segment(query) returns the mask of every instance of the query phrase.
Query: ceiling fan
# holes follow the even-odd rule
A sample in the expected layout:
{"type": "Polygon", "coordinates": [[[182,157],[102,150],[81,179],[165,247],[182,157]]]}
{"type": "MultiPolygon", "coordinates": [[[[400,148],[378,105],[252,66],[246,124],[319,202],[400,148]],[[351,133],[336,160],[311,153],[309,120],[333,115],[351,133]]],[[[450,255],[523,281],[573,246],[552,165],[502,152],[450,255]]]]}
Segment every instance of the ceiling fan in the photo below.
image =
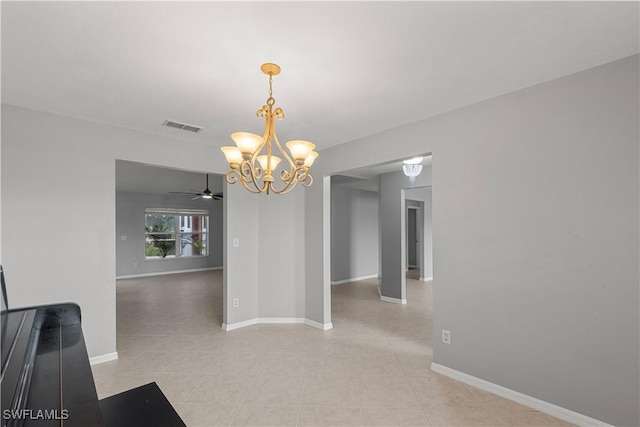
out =
{"type": "Polygon", "coordinates": [[[208,184],[208,173],[206,176],[206,188],[202,193],[194,192],[168,192],[172,196],[196,196],[190,200],[196,200],[201,198],[206,199],[220,200],[224,197],[222,192],[214,193],[209,189],[208,184]]]}

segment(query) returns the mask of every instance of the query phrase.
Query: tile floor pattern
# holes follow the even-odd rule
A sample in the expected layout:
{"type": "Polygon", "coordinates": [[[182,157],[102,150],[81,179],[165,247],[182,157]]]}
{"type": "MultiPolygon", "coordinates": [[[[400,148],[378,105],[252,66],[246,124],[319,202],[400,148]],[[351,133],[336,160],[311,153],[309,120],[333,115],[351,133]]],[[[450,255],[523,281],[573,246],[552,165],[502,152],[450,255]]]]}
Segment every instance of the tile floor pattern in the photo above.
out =
{"type": "Polygon", "coordinates": [[[117,282],[117,340],[118,360],[94,366],[93,372],[100,399],[155,380],[189,427],[208,426],[564,426],[569,424],[515,403],[432,372],[430,283],[414,280],[416,270],[408,273],[406,306],[383,302],[378,297],[376,280],[365,280],[332,287],[333,330],[324,332],[305,325],[255,325],[229,332],[222,331],[222,271],[208,271],[122,280],[117,282]]]}

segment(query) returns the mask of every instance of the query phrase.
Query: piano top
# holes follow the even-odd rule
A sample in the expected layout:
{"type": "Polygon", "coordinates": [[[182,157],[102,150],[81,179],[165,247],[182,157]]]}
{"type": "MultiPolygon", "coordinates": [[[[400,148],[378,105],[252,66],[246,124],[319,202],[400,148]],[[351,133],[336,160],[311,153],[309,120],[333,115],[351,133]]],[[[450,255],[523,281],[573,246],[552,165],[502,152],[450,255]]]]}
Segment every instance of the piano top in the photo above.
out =
{"type": "Polygon", "coordinates": [[[51,426],[80,427],[104,426],[80,323],[80,308],[74,304],[55,304],[21,309],[7,310],[2,313],[2,359],[1,388],[2,414],[8,409],[12,411],[12,420],[3,419],[3,426],[30,426],[47,427],[51,426]]]}

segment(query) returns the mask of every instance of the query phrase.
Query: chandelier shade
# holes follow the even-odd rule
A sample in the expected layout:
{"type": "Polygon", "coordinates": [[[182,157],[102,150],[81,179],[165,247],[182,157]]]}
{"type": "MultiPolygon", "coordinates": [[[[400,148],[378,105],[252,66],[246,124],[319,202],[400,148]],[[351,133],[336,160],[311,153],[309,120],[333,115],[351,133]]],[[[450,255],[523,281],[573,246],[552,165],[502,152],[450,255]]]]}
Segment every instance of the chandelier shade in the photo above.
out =
{"type": "Polygon", "coordinates": [[[262,138],[258,135],[252,133],[246,132],[235,132],[230,135],[232,139],[236,144],[237,148],[239,149],[242,154],[252,154],[259,147],[262,142],[262,138]]]}
{"type": "Polygon", "coordinates": [[[271,174],[275,170],[282,159],[279,157],[275,156],[259,155],[257,159],[262,168],[267,174],[271,174]]]}
{"type": "Polygon", "coordinates": [[[265,119],[265,127],[262,136],[248,132],[235,132],[230,135],[236,146],[228,146],[220,147],[230,168],[225,177],[227,183],[233,184],[239,181],[245,189],[255,194],[266,193],[284,194],[290,191],[299,183],[303,186],[308,187],[313,183],[313,176],[308,172],[318,156],[314,143],[303,140],[293,140],[286,142],[287,152],[280,143],[275,130],[275,118],[284,119],[284,112],[280,107],[274,108],[275,102],[272,92],[272,84],[273,76],[280,74],[280,68],[277,64],[266,63],[261,66],[261,70],[269,76],[269,96],[262,108],[257,111],[257,117],[265,119]],[[279,175],[276,169],[282,165],[279,175]],[[280,179],[276,182],[274,175],[280,179]]]}
{"type": "Polygon", "coordinates": [[[226,146],[221,148],[225,156],[227,161],[233,169],[234,166],[236,167],[242,163],[243,159],[242,152],[236,147],[226,146]]]}

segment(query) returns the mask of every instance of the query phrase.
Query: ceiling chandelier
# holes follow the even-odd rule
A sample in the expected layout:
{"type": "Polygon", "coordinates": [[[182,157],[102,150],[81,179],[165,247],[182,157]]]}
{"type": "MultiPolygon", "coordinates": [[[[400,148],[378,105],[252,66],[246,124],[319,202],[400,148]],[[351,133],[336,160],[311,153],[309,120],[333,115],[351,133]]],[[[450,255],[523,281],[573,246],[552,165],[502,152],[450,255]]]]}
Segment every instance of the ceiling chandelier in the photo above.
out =
{"type": "Polygon", "coordinates": [[[420,174],[424,166],[421,163],[424,157],[416,157],[411,159],[403,161],[403,171],[405,175],[409,177],[414,178],[420,174]]]}
{"type": "Polygon", "coordinates": [[[286,143],[289,153],[284,150],[276,135],[274,119],[284,120],[284,111],[279,107],[274,109],[275,101],[272,94],[272,80],[274,75],[278,75],[281,70],[277,64],[266,63],[261,66],[261,71],[269,76],[269,96],[262,108],[257,111],[257,117],[266,119],[263,136],[247,132],[235,132],[230,135],[236,146],[227,146],[221,147],[230,168],[226,175],[226,183],[233,184],[238,181],[249,191],[255,194],[272,192],[278,194],[284,194],[290,191],[299,183],[306,187],[310,186],[314,182],[309,170],[318,155],[314,150],[315,144],[302,140],[291,140],[286,143]],[[283,157],[286,165],[278,174],[281,182],[277,189],[274,174],[283,157]],[[273,154],[277,150],[282,157],[273,154]]]}

